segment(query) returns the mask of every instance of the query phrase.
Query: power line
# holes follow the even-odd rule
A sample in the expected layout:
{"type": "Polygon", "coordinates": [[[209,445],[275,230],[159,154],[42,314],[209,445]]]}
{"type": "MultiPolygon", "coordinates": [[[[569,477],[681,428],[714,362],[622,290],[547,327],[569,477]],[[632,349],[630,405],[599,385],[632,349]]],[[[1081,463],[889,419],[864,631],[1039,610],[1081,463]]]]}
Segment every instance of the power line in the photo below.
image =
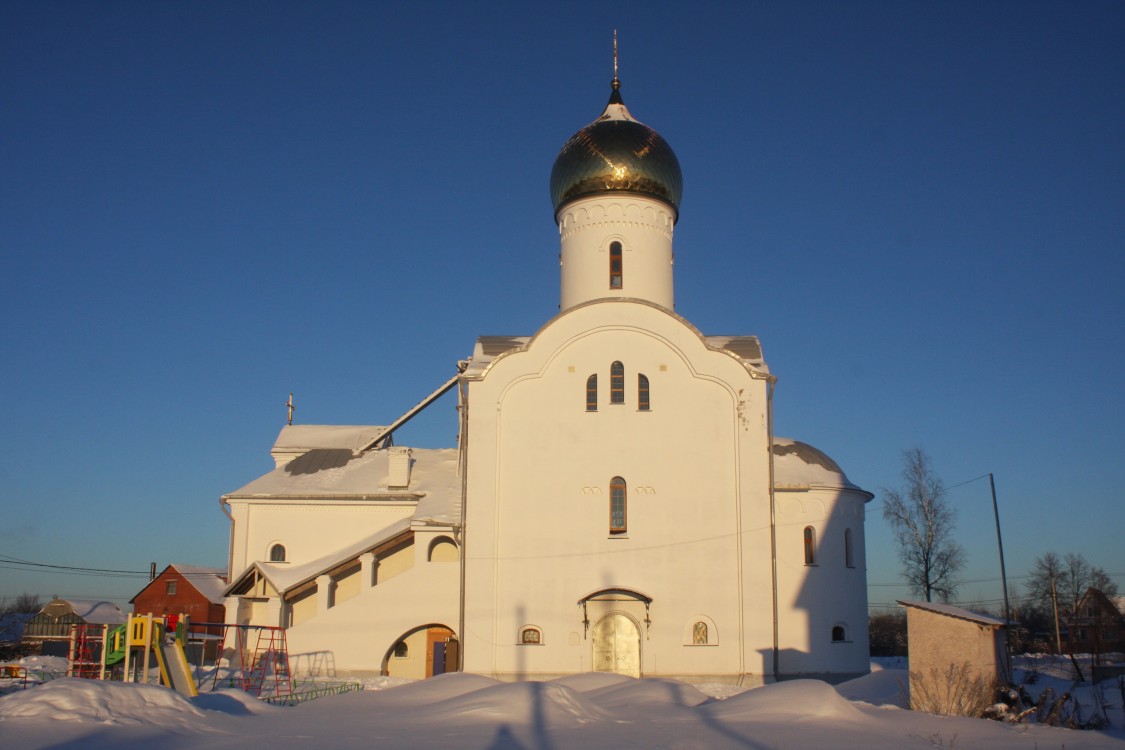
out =
{"type": "Polygon", "coordinates": [[[0,563],[4,563],[3,567],[20,570],[39,569],[63,572],[132,576],[137,575],[148,576],[148,571],[91,568],[87,567],[60,565],[29,561],[0,554],[0,563]]]}

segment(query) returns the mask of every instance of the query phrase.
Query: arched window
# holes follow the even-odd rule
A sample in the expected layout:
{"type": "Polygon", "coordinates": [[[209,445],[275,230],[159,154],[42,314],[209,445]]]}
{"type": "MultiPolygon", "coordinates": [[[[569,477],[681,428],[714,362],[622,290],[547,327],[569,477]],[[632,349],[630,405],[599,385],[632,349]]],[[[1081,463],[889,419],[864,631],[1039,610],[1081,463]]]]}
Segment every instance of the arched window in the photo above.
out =
{"type": "Polygon", "coordinates": [[[845,563],[848,568],[854,567],[854,563],[852,541],[852,532],[850,528],[847,528],[844,533],[845,559],[845,563]]]}
{"type": "Polygon", "coordinates": [[[597,411],[597,392],[598,388],[597,383],[597,374],[591,374],[586,381],[586,411],[597,411]]]}
{"type": "Polygon", "coordinates": [[[520,637],[520,643],[526,645],[540,645],[542,642],[542,632],[536,627],[526,627],[521,630],[520,637]]]}
{"type": "Polygon", "coordinates": [[[610,244],[610,289],[622,289],[622,282],[623,278],[622,267],[622,247],[621,243],[615,241],[610,244]]]}
{"type": "Polygon", "coordinates": [[[394,646],[392,654],[396,658],[408,658],[408,644],[404,641],[397,641],[394,646]]]}
{"type": "Polygon", "coordinates": [[[846,641],[846,629],[841,625],[837,625],[832,628],[831,635],[832,642],[842,642],[846,641]]]}
{"type": "Polygon", "coordinates": [[[627,489],[625,480],[620,477],[614,477],[610,484],[610,534],[624,534],[627,530],[627,489]]]}
{"type": "Polygon", "coordinates": [[[642,411],[646,411],[650,410],[650,400],[649,379],[644,374],[638,374],[638,410],[642,411]]]}
{"type": "Polygon", "coordinates": [[[275,544],[270,548],[269,557],[269,562],[282,562],[286,561],[286,550],[284,546],[280,544],[275,544]]]}
{"type": "Polygon", "coordinates": [[[804,528],[803,536],[804,552],[804,560],[806,565],[814,565],[816,561],[816,546],[815,531],[810,525],[804,528]]]}
{"type": "Polygon", "coordinates": [[[620,361],[616,361],[611,364],[611,404],[624,403],[624,369],[623,365],[620,361]]]}

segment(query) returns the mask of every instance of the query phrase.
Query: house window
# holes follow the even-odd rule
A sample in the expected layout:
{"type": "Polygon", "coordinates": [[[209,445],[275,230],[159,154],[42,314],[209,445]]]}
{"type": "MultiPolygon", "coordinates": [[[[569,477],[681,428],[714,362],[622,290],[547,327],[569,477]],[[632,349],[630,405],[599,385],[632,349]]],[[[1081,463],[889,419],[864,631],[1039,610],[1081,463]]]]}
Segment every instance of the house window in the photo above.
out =
{"type": "Polygon", "coordinates": [[[616,361],[611,364],[611,403],[617,404],[624,403],[624,368],[622,362],[616,361]]]}
{"type": "Polygon", "coordinates": [[[406,641],[399,641],[394,645],[392,654],[396,658],[408,658],[408,647],[406,641]]]}
{"type": "Polygon", "coordinates": [[[840,625],[837,625],[832,628],[831,635],[832,642],[846,642],[846,631],[844,627],[840,625]]]}
{"type": "Polygon", "coordinates": [[[520,644],[531,645],[538,645],[542,643],[542,635],[540,629],[533,627],[526,627],[521,630],[520,639],[520,644]]]}
{"type": "Polygon", "coordinates": [[[284,562],[286,559],[286,550],[284,546],[280,544],[275,544],[270,549],[269,558],[270,562],[284,562]]]}
{"type": "Polygon", "coordinates": [[[692,639],[693,645],[706,645],[708,642],[708,624],[702,621],[697,621],[693,626],[692,639]]]}
{"type": "Polygon", "coordinates": [[[622,247],[621,243],[616,241],[611,243],[610,248],[610,289],[618,290],[622,288],[622,247]]]}
{"type": "Polygon", "coordinates": [[[177,592],[177,580],[167,580],[166,583],[166,595],[175,595],[177,592]]]}
{"type": "Polygon", "coordinates": [[[844,535],[845,557],[845,563],[848,568],[853,568],[854,564],[852,542],[852,532],[850,528],[845,530],[844,535]]]}
{"type": "Polygon", "coordinates": [[[641,412],[650,410],[650,398],[649,379],[644,374],[638,374],[638,408],[641,412]]]}
{"type": "Polygon", "coordinates": [[[614,477],[610,484],[610,534],[624,534],[627,529],[627,489],[625,480],[620,477],[614,477]]]}
{"type": "Polygon", "coordinates": [[[815,565],[816,550],[815,531],[810,525],[804,528],[803,536],[804,554],[804,560],[806,565],[815,565]]]}
{"type": "Polygon", "coordinates": [[[591,374],[586,381],[586,411],[597,411],[597,374],[591,374]]]}

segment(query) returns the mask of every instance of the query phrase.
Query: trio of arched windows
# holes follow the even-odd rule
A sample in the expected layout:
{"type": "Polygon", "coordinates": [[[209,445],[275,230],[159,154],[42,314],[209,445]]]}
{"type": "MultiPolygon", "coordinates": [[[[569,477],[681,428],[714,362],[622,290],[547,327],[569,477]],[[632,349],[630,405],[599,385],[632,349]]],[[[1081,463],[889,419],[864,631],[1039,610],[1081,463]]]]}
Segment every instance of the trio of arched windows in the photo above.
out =
{"type": "MultiPolygon", "coordinates": [[[[625,368],[621,361],[613,361],[610,368],[610,404],[625,404],[625,368]]],[[[639,411],[649,411],[651,407],[650,382],[646,375],[638,373],[637,388],[637,407],[639,411]]],[[[590,374],[586,382],[585,397],[586,411],[598,411],[598,374],[590,374]]]]}
{"type": "MultiPolygon", "coordinates": [[[[806,565],[817,565],[817,546],[815,529],[811,526],[806,526],[803,531],[803,545],[804,561],[806,565]]],[[[844,530],[844,560],[846,567],[851,568],[855,567],[854,561],[852,529],[848,528],[844,530]]]]}

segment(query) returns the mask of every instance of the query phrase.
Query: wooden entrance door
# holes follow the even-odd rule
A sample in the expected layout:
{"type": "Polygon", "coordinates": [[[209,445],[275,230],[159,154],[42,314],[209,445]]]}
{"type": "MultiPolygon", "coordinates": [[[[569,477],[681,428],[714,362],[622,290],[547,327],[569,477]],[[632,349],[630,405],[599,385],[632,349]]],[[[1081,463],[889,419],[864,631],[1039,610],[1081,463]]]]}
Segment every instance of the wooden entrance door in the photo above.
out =
{"type": "Polygon", "coordinates": [[[628,617],[617,612],[604,617],[595,625],[593,635],[593,671],[616,673],[640,678],[640,637],[636,624],[628,617]]]}

